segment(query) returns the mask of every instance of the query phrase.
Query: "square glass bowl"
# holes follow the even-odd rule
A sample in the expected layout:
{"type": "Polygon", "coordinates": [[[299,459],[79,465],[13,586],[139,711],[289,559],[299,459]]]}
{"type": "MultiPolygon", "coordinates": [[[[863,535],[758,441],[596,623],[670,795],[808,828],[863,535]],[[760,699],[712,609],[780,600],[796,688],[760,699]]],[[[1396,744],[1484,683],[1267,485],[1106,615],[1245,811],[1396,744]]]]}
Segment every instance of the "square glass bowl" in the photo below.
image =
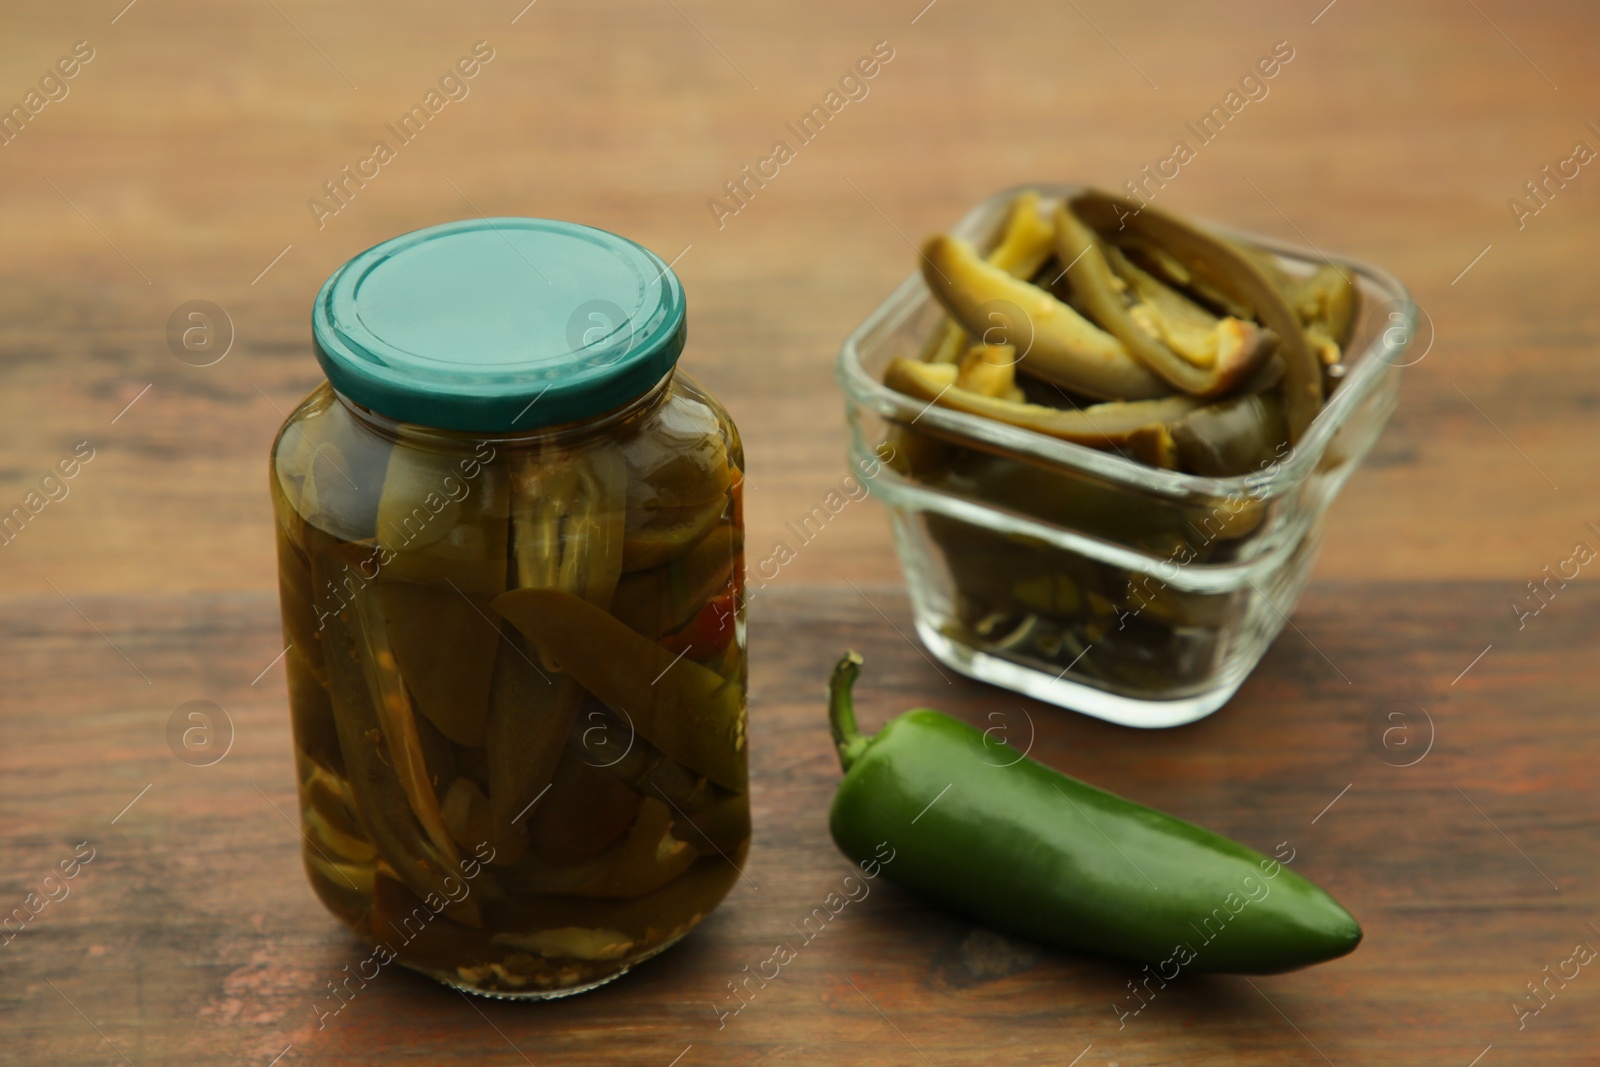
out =
{"type": "MultiPolygon", "coordinates": [[[[836,370],[846,397],[852,466],[868,472],[870,491],[888,506],[919,636],[940,661],[969,676],[1115,723],[1148,728],[1182,725],[1208,715],[1232,697],[1286,623],[1311,571],[1329,504],[1383,429],[1396,404],[1401,369],[1415,331],[1418,310],[1403,284],[1380,269],[1342,258],[1332,260],[1356,279],[1362,300],[1342,379],[1300,442],[1249,475],[1220,478],[1156,469],[1114,452],[1097,450],[916,400],[883,385],[884,370],[893,358],[921,359],[946,317],[919,274],[908,277],[844,342],[836,370]]],[[[1074,186],[1041,183],[1002,191],[975,206],[951,231],[984,251],[994,246],[1013,198],[1028,188],[1055,199],[1082,191],[1074,186]]],[[[1318,252],[1214,226],[1217,233],[1267,249],[1293,274],[1306,274],[1327,260],[1318,252]]]]}

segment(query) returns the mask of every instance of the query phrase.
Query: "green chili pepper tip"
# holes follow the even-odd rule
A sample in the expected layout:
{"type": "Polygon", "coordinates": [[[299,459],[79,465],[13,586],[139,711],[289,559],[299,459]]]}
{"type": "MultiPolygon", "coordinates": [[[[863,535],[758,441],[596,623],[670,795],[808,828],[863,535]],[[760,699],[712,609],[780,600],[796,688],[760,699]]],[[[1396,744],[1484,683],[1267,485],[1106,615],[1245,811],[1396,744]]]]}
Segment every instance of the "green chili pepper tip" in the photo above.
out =
{"type": "Polygon", "coordinates": [[[831,731],[843,770],[848,772],[872,742],[872,735],[862,735],[858,728],[853,707],[852,690],[863,663],[862,656],[850,650],[836,664],[829,682],[829,718],[831,731]]]}

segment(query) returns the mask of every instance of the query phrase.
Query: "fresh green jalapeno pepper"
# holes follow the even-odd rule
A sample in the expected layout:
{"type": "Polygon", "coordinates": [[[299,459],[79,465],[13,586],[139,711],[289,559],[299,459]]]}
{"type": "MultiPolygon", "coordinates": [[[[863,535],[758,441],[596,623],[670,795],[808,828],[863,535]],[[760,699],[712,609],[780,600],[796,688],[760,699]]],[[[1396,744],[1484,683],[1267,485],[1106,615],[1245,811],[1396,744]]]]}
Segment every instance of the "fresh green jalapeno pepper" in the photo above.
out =
{"type": "Polygon", "coordinates": [[[894,857],[881,868],[890,880],[997,929],[1061,947],[1156,964],[1177,960],[1185,970],[1272,974],[1320,962],[1352,952],[1362,938],[1359,925],[1329,894],[1281,864],[1226,838],[1058,773],[956,719],[926,708],[907,712],[870,737],[858,732],[850,694],[862,659],[850,652],[836,665],[830,685],[830,723],[845,775],[831,811],[830,829],[842,852],[864,863],[886,842],[894,857]]]}

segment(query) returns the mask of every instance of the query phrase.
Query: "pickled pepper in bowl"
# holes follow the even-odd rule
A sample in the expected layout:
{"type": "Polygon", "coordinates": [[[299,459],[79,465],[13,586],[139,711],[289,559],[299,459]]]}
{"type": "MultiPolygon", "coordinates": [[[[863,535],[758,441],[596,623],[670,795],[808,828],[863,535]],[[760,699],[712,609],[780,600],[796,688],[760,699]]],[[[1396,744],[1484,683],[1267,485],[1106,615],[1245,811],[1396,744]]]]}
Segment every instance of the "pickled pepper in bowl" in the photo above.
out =
{"type": "Polygon", "coordinates": [[[938,234],[925,243],[920,262],[923,278],[949,317],[922,360],[897,359],[888,367],[885,383],[918,399],[1083,445],[1121,453],[1148,465],[1210,476],[1249,473],[1253,461],[1301,438],[1343,372],[1343,350],[1353,331],[1358,295],[1351,275],[1331,263],[1307,278],[1290,273],[1267,251],[1243,246],[1149,207],[1090,190],[1050,203],[1031,191],[1017,196],[995,246],[986,256],[961,238],[938,234]]]}
{"type": "Polygon", "coordinates": [[[683,344],[683,291],[668,267],[640,246],[599,230],[546,220],[503,219],[451,224],[396,238],[361,255],[328,280],[313,311],[317,354],[329,379],[290,416],[274,445],[272,479],[306,869],[318,897],[378,953],[469,992],[544,999],[593,988],[686,936],[735,885],[749,847],[743,598],[742,444],[727,412],[675,365],[683,344]]]}
{"type": "Polygon", "coordinates": [[[882,367],[882,383],[911,402],[885,419],[896,475],[984,512],[920,505],[896,520],[899,540],[937,559],[908,569],[937,577],[938,592],[924,595],[918,627],[947,662],[994,681],[1011,668],[973,668],[973,653],[1020,664],[1043,679],[1073,677],[1126,703],[1129,721],[1139,721],[1136,703],[1210,699],[1242,682],[1234,650],[1241,627],[1259,630],[1260,590],[1174,580],[1189,564],[1224,565],[1249,559],[1275,505],[1251,486],[1288,462],[1346,376],[1359,303],[1354,271],[1332,262],[1309,265],[1152,208],[1095,191],[1059,188],[1016,193],[986,239],[940,233],[923,244],[917,267],[942,316],[921,349],[904,344],[882,367]],[[1117,458],[1110,463],[1057,462],[1057,453],[1029,441],[1075,446],[1117,458]],[[1081,550],[1050,538],[1061,530],[1094,542],[1081,550]],[[1013,518],[1043,532],[1013,530],[1013,518]]]}

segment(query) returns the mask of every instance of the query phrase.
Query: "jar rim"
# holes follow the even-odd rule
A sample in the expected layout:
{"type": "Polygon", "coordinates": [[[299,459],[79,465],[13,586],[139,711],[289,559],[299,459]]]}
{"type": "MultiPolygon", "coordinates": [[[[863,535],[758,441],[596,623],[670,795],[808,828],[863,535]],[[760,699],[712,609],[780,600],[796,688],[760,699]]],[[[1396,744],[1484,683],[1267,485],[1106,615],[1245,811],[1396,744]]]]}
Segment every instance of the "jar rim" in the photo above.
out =
{"type": "Polygon", "coordinates": [[[461,430],[402,421],[361,403],[330,384],[330,389],[335,399],[366,427],[391,442],[404,438],[408,444],[425,446],[431,441],[446,449],[468,442],[486,442],[514,447],[536,446],[592,434],[633,418],[662,402],[667,395],[669,385],[682,370],[674,367],[642,393],[605,412],[573,421],[541,425],[525,429],[495,430],[461,430]]]}

